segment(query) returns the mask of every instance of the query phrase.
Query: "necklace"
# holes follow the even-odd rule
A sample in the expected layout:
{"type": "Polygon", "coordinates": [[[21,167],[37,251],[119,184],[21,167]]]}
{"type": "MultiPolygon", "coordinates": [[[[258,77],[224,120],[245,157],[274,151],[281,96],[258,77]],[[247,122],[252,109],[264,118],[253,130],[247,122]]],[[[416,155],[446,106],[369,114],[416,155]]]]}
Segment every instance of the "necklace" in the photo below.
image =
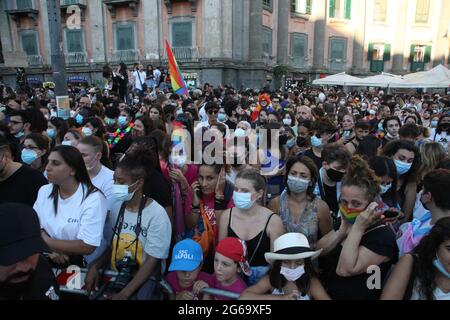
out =
{"type": "Polygon", "coordinates": [[[130,123],[128,127],[124,128],[118,128],[108,139],[108,144],[111,150],[112,149],[118,144],[119,140],[120,141],[129,133],[130,133],[134,126],[134,123],[130,123]]]}

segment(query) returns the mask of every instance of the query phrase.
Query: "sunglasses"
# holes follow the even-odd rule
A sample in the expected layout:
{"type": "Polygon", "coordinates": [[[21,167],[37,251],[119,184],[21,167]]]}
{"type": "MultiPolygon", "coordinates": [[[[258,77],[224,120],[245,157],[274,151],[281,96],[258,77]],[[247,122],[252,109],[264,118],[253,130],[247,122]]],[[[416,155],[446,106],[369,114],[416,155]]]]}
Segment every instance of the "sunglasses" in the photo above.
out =
{"type": "Polygon", "coordinates": [[[220,112],[217,110],[209,110],[207,113],[210,115],[217,114],[220,112]]]}

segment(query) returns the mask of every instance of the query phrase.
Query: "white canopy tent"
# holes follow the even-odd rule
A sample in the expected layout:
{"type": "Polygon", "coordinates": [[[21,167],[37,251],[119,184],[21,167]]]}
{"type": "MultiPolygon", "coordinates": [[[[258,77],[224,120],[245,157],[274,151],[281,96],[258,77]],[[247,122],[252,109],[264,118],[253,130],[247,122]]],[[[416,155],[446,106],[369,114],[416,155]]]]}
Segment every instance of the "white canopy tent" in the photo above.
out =
{"type": "Polygon", "coordinates": [[[359,86],[378,87],[385,88],[392,87],[393,84],[398,84],[404,82],[404,80],[402,76],[395,75],[387,73],[382,73],[382,74],[365,78],[358,78],[358,81],[351,85],[359,86]]]}
{"type": "Polygon", "coordinates": [[[313,81],[313,85],[339,85],[346,86],[353,85],[349,83],[354,83],[360,79],[356,77],[349,75],[344,72],[326,77],[321,79],[318,79],[313,81]]]}
{"type": "Polygon", "coordinates": [[[392,88],[450,88],[450,70],[442,65],[439,65],[434,68],[428,71],[421,72],[409,74],[404,76],[404,81],[391,85],[392,88]]]}
{"type": "Polygon", "coordinates": [[[400,76],[387,73],[364,78],[360,78],[349,75],[344,72],[326,77],[326,78],[314,80],[313,85],[332,85],[368,87],[395,88],[450,88],[450,70],[442,65],[440,65],[428,71],[409,74],[404,76],[400,76]]]}

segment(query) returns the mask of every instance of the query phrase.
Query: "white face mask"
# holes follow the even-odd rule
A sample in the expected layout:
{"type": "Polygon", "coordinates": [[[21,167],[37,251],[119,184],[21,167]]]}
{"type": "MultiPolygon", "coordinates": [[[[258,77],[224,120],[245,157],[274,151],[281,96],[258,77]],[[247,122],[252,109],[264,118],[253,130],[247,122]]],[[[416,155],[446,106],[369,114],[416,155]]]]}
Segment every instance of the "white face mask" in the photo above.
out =
{"type": "Polygon", "coordinates": [[[130,186],[126,185],[120,185],[114,184],[112,188],[112,194],[114,198],[118,201],[125,202],[130,200],[133,198],[135,191],[130,193],[128,189],[137,183],[137,181],[130,186]]]}
{"type": "Polygon", "coordinates": [[[62,145],[67,146],[72,146],[72,142],[70,140],[66,140],[62,142],[62,145]]]}
{"type": "Polygon", "coordinates": [[[382,185],[380,186],[381,190],[381,194],[383,195],[387,193],[392,186],[392,184],[387,184],[389,185],[382,185]]]}
{"type": "Polygon", "coordinates": [[[288,281],[294,282],[300,278],[305,274],[305,269],[304,265],[302,265],[294,269],[287,268],[285,267],[281,267],[280,274],[284,276],[288,281]]]}
{"type": "Polygon", "coordinates": [[[236,128],[235,135],[237,137],[244,137],[246,136],[246,132],[243,129],[239,128],[237,130],[236,128]]]}
{"type": "Polygon", "coordinates": [[[92,136],[93,132],[89,127],[83,127],[82,132],[86,137],[91,136],[92,136]]]}
{"type": "Polygon", "coordinates": [[[291,126],[292,124],[292,119],[288,118],[287,118],[283,119],[283,121],[284,125],[291,126]]]}

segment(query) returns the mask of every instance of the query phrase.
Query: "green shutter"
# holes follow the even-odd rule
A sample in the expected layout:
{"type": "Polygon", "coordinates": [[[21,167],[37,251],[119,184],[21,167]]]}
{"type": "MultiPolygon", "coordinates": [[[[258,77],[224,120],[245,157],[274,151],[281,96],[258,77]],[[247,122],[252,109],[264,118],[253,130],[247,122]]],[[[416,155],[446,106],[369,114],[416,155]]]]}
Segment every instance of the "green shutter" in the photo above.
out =
{"type": "Polygon", "coordinates": [[[30,0],[16,0],[17,8],[18,9],[28,9],[32,8],[32,1],[30,0]]]}
{"type": "Polygon", "coordinates": [[[181,22],[177,23],[173,23],[172,26],[172,43],[173,47],[192,47],[192,23],[190,22],[181,22]]]}
{"type": "Polygon", "coordinates": [[[410,52],[409,62],[412,63],[414,62],[414,58],[415,48],[416,46],[415,45],[411,45],[410,52]]]}
{"type": "Polygon", "coordinates": [[[432,46],[426,46],[425,54],[424,59],[424,63],[429,63],[431,60],[432,46]]]}
{"type": "Polygon", "coordinates": [[[35,34],[25,34],[21,36],[22,40],[22,46],[23,50],[28,56],[33,55],[38,55],[38,52],[37,39],[35,34]]]}
{"type": "Polygon", "coordinates": [[[81,30],[67,30],[66,36],[67,40],[67,52],[71,53],[74,52],[83,52],[84,50],[82,32],[81,30]]]}
{"type": "Polygon", "coordinates": [[[329,0],[329,16],[330,18],[334,18],[335,16],[335,4],[336,0],[329,0]]]}
{"type": "Polygon", "coordinates": [[[384,53],[383,60],[386,61],[390,61],[391,59],[391,44],[385,44],[384,47],[384,53]]]}
{"type": "Polygon", "coordinates": [[[117,50],[134,50],[135,48],[134,30],[132,26],[128,25],[130,26],[118,26],[116,30],[117,44],[117,50]]]}
{"type": "Polygon", "coordinates": [[[312,0],[307,0],[306,3],[306,14],[310,15],[312,12],[312,0]]]}
{"type": "Polygon", "coordinates": [[[295,13],[296,11],[296,0],[291,0],[291,12],[295,13]]]}
{"type": "Polygon", "coordinates": [[[368,52],[368,61],[372,61],[373,57],[373,55],[374,43],[369,43],[368,52]]]}
{"type": "Polygon", "coordinates": [[[351,18],[351,2],[352,4],[351,0],[346,0],[346,4],[345,9],[346,10],[345,19],[350,20],[351,18]]]}

